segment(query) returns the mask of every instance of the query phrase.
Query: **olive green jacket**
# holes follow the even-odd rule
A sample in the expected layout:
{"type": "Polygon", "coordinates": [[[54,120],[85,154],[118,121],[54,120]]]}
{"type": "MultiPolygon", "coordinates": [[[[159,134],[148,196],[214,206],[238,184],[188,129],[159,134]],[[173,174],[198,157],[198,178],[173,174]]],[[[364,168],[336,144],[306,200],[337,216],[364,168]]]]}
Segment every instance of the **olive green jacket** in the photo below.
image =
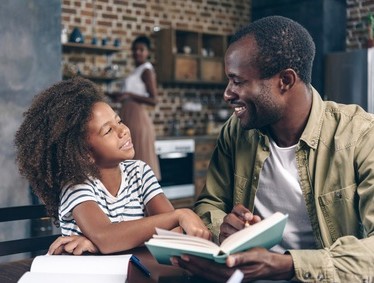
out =
{"type": "MultiPolygon", "coordinates": [[[[302,189],[318,249],[314,250],[290,250],[294,262],[295,280],[306,282],[371,282],[374,278],[374,115],[369,114],[356,105],[345,105],[322,101],[319,94],[313,89],[313,100],[311,112],[306,126],[298,144],[296,156],[300,187],[302,189]]],[[[237,118],[234,114],[223,126],[210,162],[206,184],[195,205],[195,212],[200,216],[211,231],[216,242],[219,235],[219,228],[224,216],[231,211],[234,205],[240,203],[252,210],[262,167],[269,154],[269,139],[267,135],[257,130],[243,130],[237,118]]]]}

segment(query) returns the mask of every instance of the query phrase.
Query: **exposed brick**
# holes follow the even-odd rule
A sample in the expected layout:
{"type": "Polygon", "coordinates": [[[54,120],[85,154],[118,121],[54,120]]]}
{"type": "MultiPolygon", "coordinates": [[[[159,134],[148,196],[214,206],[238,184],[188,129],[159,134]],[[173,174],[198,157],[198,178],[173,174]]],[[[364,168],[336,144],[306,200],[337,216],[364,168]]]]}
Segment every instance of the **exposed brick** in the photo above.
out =
{"type": "MultiPolygon", "coordinates": [[[[124,51],[113,55],[112,62],[118,64],[123,76],[131,71],[133,62],[130,49],[132,40],[138,35],[143,34],[150,36],[154,47],[153,26],[159,26],[163,28],[179,28],[194,31],[228,35],[233,33],[236,29],[249,21],[250,17],[250,1],[234,0],[161,0],[140,0],[136,1],[124,0],[108,0],[82,1],[62,0],[62,24],[71,32],[74,27],[79,27],[87,40],[92,38],[92,31],[95,30],[95,34],[101,45],[101,39],[106,37],[110,40],[108,44],[112,44],[114,38],[119,38],[124,51]],[[94,7],[96,12],[96,26],[92,27],[94,16],[94,7]]],[[[206,120],[209,114],[214,112],[216,106],[204,104],[202,113],[183,112],[182,103],[193,93],[195,98],[208,97],[205,101],[219,101],[218,97],[222,97],[224,86],[220,87],[201,85],[158,85],[159,93],[159,103],[154,109],[150,108],[150,115],[154,122],[157,135],[165,135],[169,133],[168,121],[177,116],[183,128],[191,119],[195,124],[197,133],[204,133],[206,120]]],[[[105,56],[80,53],[76,55],[70,53],[63,56],[64,62],[70,62],[79,65],[84,72],[89,72],[94,64],[98,70],[103,70],[107,63],[105,56]]],[[[121,86],[121,81],[112,83],[112,88],[117,89],[121,86]]],[[[154,61],[154,53],[150,59],[154,61]]],[[[106,89],[105,83],[101,88],[106,89]]]]}
{"type": "Polygon", "coordinates": [[[102,16],[103,19],[106,19],[117,20],[118,18],[119,17],[115,14],[103,13],[102,16]]]}
{"type": "Polygon", "coordinates": [[[131,17],[124,15],[123,17],[122,15],[122,20],[127,21],[135,21],[138,19],[135,17],[131,17]]]}
{"type": "Polygon", "coordinates": [[[97,20],[97,24],[102,25],[100,26],[105,26],[110,27],[112,24],[112,22],[110,21],[99,20],[98,22],[97,20]]]}
{"type": "Polygon", "coordinates": [[[137,3],[133,3],[133,6],[136,8],[146,9],[146,4],[137,3]]]}
{"type": "Polygon", "coordinates": [[[62,10],[62,14],[64,17],[64,14],[74,14],[76,13],[76,9],[72,8],[63,8],[62,10]]]}

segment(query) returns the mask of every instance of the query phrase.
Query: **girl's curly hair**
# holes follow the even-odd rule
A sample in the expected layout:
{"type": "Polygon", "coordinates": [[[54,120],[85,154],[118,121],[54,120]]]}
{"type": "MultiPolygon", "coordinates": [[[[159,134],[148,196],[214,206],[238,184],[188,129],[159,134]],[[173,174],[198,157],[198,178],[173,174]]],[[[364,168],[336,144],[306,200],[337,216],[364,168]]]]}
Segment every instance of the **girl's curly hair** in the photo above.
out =
{"type": "Polygon", "coordinates": [[[57,225],[60,192],[63,186],[83,183],[90,177],[99,178],[99,171],[96,165],[89,158],[90,149],[87,140],[87,124],[91,117],[92,106],[96,103],[104,100],[104,96],[92,82],[82,78],[77,77],[72,79],[59,82],[39,94],[34,98],[30,107],[24,114],[24,120],[15,135],[16,159],[21,175],[27,178],[33,190],[46,206],[48,212],[57,225]]]}

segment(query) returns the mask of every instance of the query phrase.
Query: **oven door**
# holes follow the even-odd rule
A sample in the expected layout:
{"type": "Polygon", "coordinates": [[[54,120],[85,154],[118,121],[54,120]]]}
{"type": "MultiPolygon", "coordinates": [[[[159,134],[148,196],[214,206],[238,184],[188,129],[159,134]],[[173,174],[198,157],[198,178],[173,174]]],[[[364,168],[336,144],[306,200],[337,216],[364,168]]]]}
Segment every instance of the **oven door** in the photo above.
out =
{"type": "Polygon", "coordinates": [[[170,199],[174,199],[194,196],[193,171],[193,153],[171,152],[158,155],[159,159],[160,166],[161,172],[161,178],[160,183],[166,196],[170,199]]]}

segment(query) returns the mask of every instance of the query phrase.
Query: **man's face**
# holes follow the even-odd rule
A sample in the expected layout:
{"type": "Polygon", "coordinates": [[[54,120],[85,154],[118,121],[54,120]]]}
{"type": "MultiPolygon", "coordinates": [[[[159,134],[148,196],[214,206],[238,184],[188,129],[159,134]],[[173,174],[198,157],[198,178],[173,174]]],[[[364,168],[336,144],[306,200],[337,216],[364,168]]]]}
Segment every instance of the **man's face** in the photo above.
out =
{"type": "Polygon", "coordinates": [[[282,109],[280,101],[277,101],[277,84],[279,80],[277,75],[269,79],[260,79],[259,71],[256,67],[254,60],[257,53],[257,44],[253,38],[247,36],[232,44],[228,49],[225,55],[225,71],[229,81],[224,94],[224,99],[234,110],[234,112],[240,120],[241,126],[245,129],[259,129],[270,125],[278,121],[282,116],[282,109]]]}

